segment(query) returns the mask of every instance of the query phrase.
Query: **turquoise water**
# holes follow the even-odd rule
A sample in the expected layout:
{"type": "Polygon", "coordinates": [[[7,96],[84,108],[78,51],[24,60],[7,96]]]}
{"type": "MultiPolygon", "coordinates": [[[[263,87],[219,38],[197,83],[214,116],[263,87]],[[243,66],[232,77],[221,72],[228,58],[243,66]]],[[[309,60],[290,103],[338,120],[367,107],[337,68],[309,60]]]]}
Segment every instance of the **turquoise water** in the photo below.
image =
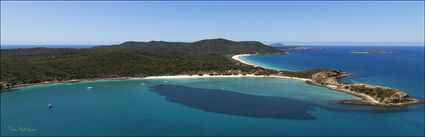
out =
{"type": "MultiPolygon", "coordinates": [[[[1,93],[1,135],[21,135],[25,136],[44,135],[112,135],[122,136],[127,135],[301,135],[305,136],[312,135],[349,135],[353,136],[364,135],[424,135],[424,112],[423,105],[395,109],[336,104],[338,100],[357,99],[352,96],[320,87],[312,86],[299,81],[270,78],[198,78],[194,79],[129,80],[102,81],[57,84],[23,87],[13,91],[1,93]],[[55,105],[53,109],[46,108],[49,102],[55,105]]],[[[423,91],[408,90],[409,94],[419,97],[423,96],[423,91]]],[[[273,62],[262,62],[276,65],[286,61],[278,59],[273,62]]],[[[355,82],[363,76],[367,77],[367,73],[346,81],[355,82]]],[[[264,56],[249,58],[261,62],[264,56]]],[[[284,64],[289,66],[293,65],[291,69],[296,69],[297,64],[284,64]]],[[[306,54],[294,54],[291,57],[308,55],[306,54]]],[[[418,86],[410,89],[420,89],[418,86]]],[[[353,73],[357,71],[349,70],[353,73]]]]}

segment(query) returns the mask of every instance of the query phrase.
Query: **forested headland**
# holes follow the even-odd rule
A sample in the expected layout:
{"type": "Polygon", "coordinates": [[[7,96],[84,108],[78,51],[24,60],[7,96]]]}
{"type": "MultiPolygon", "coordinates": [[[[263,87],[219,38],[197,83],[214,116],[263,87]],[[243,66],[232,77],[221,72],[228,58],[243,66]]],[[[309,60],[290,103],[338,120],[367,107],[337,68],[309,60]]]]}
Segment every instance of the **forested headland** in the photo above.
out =
{"type": "Polygon", "coordinates": [[[266,74],[277,72],[247,65],[234,61],[230,57],[236,54],[279,54],[284,52],[255,41],[243,41],[237,42],[224,39],[208,39],[191,43],[177,42],[152,41],[148,42],[125,42],[119,45],[97,46],[86,49],[37,48],[23,49],[11,49],[1,50],[1,80],[2,88],[11,87],[21,84],[38,83],[48,81],[61,81],[73,79],[107,78],[122,77],[139,77],[169,75],[186,74],[195,75],[199,74],[228,75],[244,73],[266,74]]]}

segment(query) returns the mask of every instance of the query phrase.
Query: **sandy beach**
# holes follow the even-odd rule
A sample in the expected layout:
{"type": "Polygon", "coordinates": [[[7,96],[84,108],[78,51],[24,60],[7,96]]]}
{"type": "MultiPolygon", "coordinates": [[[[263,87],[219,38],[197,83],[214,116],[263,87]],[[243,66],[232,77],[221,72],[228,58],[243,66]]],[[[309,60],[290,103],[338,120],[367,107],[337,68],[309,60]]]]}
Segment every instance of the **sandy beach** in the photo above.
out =
{"type": "Polygon", "coordinates": [[[243,59],[240,58],[244,56],[248,56],[251,54],[238,54],[240,55],[236,55],[232,56],[232,59],[236,60],[244,64],[249,65],[256,67],[260,67],[256,65],[255,65],[243,60],[243,59]]]}
{"type": "Polygon", "coordinates": [[[15,88],[28,86],[37,85],[43,85],[59,83],[67,83],[86,82],[90,81],[109,80],[133,80],[154,79],[178,79],[199,78],[241,78],[245,77],[262,78],[276,78],[292,80],[307,81],[312,81],[309,79],[292,77],[273,75],[267,75],[269,76],[263,75],[257,75],[251,74],[241,75],[243,74],[237,75],[215,75],[203,74],[202,76],[198,75],[178,75],[162,76],[158,76],[138,77],[127,77],[107,78],[103,78],[83,79],[76,79],[61,81],[49,81],[37,83],[22,84],[16,85],[10,88],[15,88]]]}
{"type": "Polygon", "coordinates": [[[242,75],[211,75],[205,74],[201,76],[199,75],[184,75],[166,76],[151,76],[143,78],[145,79],[177,79],[194,78],[236,78],[247,77],[264,78],[277,78],[294,80],[307,81],[311,81],[310,79],[300,78],[291,77],[275,75],[267,75],[269,76],[263,75],[256,75],[252,74],[242,75]]]}

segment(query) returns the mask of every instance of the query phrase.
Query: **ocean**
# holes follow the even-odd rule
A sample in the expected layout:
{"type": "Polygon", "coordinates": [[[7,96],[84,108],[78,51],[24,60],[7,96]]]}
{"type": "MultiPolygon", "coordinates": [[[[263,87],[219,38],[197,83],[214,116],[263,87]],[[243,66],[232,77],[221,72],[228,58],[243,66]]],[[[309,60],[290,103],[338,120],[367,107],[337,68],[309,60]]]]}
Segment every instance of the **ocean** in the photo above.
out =
{"type": "Polygon", "coordinates": [[[300,71],[305,70],[321,68],[326,68],[340,70],[353,74],[355,76],[343,79],[343,82],[350,83],[361,83],[385,86],[396,88],[407,92],[414,97],[424,99],[424,46],[346,46],[342,47],[334,46],[309,46],[310,50],[300,50],[290,51],[291,55],[271,55],[251,56],[241,57],[243,59],[267,68],[282,70],[300,71]],[[350,52],[355,50],[379,50],[394,51],[394,54],[354,54],[350,52]]]}
{"type": "MultiPolygon", "coordinates": [[[[20,135],[26,136],[45,135],[114,135],[118,136],[141,135],[173,135],[188,136],[192,135],[226,136],[245,135],[264,136],[268,135],[287,136],[310,136],[314,135],[329,136],[420,136],[424,135],[424,105],[418,105],[400,108],[382,108],[370,106],[364,106],[337,104],[339,100],[357,99],[356,97],[324,88],[306,84],[300,81],[271,78],[196,78],[191,79],[106,80],[87,82],[38,85],[18,88],[14,91],[1,93],[1,136],[20,135]],[[48,103],[54,104],[52,110],[47,107],[48,103]]],[[[342,70],[355,75],[342,81],[349,83],[363,83],[380,85],[401,89],[413,97],[424,99],[424,47],[358,47],[314,46],[312,51],[291,51],[291,55],[271,55],[247,56],[242,58],[247,61],[264,67],[282,70],[292,70],[297,71],[318,68],[329,68],[342,70]],[[397,51],[395,54],[352,54],[351,51],[358,49],[380,49],[397,51]]]]}

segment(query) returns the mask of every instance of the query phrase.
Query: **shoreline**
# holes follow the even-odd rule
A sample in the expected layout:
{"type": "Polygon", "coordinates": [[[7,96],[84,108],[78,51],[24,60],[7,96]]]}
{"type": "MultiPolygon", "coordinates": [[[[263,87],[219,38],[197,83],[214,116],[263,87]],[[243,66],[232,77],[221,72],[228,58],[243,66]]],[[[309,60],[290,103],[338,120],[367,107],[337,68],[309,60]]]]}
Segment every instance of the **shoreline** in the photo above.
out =
{"type": "Polygon", "coordinates": [[[240,58],[244,56],[249,56],[252,54],[240,54],[236,55],[233,55],[232,58],[233,59],[242,63],[248,65],[256,67],[261,67],[254,64],[248,62],[242,59],[240,58]]]}
{"type": "Polygon", "coordinates": [[[97,78],[79,79],[75,79],[60,81],[48,81],[37,83],[30,83],[14,85],[13,87],[5,88],[6,89],[1,89],[1,92],[8,92],[10,90],[18,90],[16,89],[22,87],[35,86],[40,85],[57,84],[71,83],[86,82],[98,81],[109,80],[135,80],[142,79],[144,78],[132,77],[118,77],[114,78],[97,78]]]}
{"type": "Polygon", "coordinates": [[[37,83],[32,83],[22,84],[16,85],[12,87],[4,89],[1,89],[1,92],[6,92],[10,90],[16,90],[17,88],[24,87],[40,85],[56,84],[67,83],[89,82],[95,81],[112,80],[134,80],[155,79],[182,79],[203,78],[276,78],[288,80],[294,80],[306,82],[307,81],[311,81],[311,79],[307,79],[301,78],[282,76],[276,75],[257,75],[251,74],[241,75],[243,74],[235,75],[215,75],[203,74],[202,76],[198,75],[171,75],[157,76],[137,77],[125,77],[107,78],[103,78],[83,79],[75,79],[60,81],[48,81],[37,83]]]}
{"type": "Polygon", "coordinates": [[[256,75],[252,74],[240,75],[242,74],[236,75],[211,75],[205,74],[201,76],[199,75],[183,75],[165,76],[149,76],[141,79],[181,79],[200,78],[251,78],[277,78],[291,80],[296,80],[305,82],[307,81],[311,81],[311,79],[300,78],[283,76],[275,75],[256,75]]]}

